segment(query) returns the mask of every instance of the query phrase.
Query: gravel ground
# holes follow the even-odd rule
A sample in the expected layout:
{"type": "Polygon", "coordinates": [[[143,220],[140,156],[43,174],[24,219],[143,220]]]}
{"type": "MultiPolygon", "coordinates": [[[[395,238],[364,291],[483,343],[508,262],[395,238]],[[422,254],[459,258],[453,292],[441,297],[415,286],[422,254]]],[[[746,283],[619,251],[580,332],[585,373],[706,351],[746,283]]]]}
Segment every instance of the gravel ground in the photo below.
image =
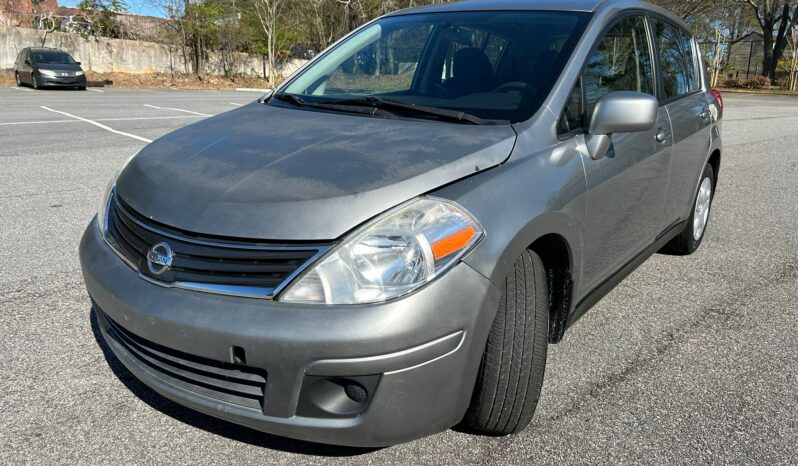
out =
{"type": "Polygon", "coordinates": [[[96,210],[100,192],[122,160],[152,139],[187,124],[255,99],[258,94],[200,91],[139,91],[110,89],[84,92],[32,91],[0,87],[0,395],[0,464],[29,463],[297,463],[418,464],[511,463],[562,464],[676,463],[797,464],[798,453],[798,201],[798,98],[728,95],[724,129],[725,149],[711,224],[701,249],[691,257],[654,256],[569,330],[563,342],[551,348],[542,400],[531,426],[519,435],[493,439],[453,430],[402,445],[378,450],[360,450],[305,443],[262,434],[187,410],[155,394],[132,377],[108,351],[92,319],[76,256],[80,235],[96,210]],[[129,135],[118,134],[42,107],[89,119],[129,135]]]}

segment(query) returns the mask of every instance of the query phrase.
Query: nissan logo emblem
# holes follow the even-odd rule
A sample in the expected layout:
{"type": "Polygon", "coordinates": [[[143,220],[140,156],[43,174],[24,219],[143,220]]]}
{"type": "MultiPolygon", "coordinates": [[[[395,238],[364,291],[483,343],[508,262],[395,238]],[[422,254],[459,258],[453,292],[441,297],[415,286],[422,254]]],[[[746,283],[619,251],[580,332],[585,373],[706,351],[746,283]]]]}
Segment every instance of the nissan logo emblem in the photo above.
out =
{"type": "Polygon", "coordinates": [[[171,247],[166,242],[161,242],[151,247],[147,253],[147,265],[150,272],[155,275],[162,275],[172,266],[173,254],[171,247]]]}

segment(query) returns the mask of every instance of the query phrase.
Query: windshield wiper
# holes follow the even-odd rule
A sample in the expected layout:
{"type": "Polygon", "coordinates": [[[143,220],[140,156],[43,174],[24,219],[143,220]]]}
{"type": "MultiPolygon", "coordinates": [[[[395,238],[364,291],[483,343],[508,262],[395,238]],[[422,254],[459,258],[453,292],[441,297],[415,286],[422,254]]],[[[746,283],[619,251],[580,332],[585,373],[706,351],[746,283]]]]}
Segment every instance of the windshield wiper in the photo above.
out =
{"type": "Polygon", "coordinates": [[[313,102],[307,101],[296,95],[285,93],[277,93],[272,96],[273,99],[288,102],[298,107],[305,107],[325,110],[338,111],[342,111],[351,113],[377,115],[384,115],[388,112],[372,105],[367,106],[361,105],[330,104],[326,101],[320,102],[313,102]]]}
{"type": "Polygon", "coordinates": [[[291,103],[297,106],[302,106],[306,105],[305,100],[298,96],[292,94],[284,93],[276,93],[272,95],[272,99],[278,99],[278,100],[291,103]]]}
{"type": "Polygon", "coordinates": [[[405,114],[409,116],[422,116],[433,117],[444,120],[467,124],[484,125],[487,121],[469,113],[426,106],[417,105],[377,96],[365,96],[367,97],[326,101],[322,102],[327,105],[365,106],[372,107],[405,114]]]}

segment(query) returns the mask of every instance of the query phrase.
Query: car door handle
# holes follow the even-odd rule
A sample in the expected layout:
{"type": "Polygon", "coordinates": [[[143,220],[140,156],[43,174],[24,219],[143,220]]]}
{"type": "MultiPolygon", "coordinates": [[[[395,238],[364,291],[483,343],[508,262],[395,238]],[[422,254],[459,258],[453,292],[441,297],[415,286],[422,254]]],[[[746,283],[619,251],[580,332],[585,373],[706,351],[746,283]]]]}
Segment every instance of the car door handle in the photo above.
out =
{"type": "Polygon", "coordinates": [[[704,120],[708,120],[711,115],[711,113],[709,109],[705,108],[700,114],[700,117],[704,120]]]}
{"type": "Polygon", "coordinates": [[[656,140],[661,143],[663,143],[667,142],[670,137],[670,133],[666,130],[660,129],[656,135],[656,140]]]}

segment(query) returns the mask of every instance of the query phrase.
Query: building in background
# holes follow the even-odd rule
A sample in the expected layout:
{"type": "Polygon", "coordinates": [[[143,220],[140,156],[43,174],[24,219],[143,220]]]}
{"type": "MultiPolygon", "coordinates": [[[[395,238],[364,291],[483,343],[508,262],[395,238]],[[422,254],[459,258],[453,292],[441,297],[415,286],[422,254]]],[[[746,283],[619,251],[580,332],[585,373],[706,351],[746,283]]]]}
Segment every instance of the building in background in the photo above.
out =
{"type": "Polygon", "coordinates": [[[734,78],[749,79],[761,74],[764,57],[764,37],[762,33],[756,32],[751,32],[741,38],[731,46],[726,75],[734,78]]]}
{"type": "MultiPolygon", "coordinates": [[[[88,24],[97,12],[85,11],[78,8],[59,6],[56,0],[0,0],[0,25],[49,29],[53,26],[55,30],[66,32],[87,33],[88,24]]],[[[113,20],[116,26],[116,33],[113,37],[137,40],[157,41],[157,36],[162,27],[171,20],[156,17],[136,15],[121,11],[112,13],[113,20]]]]}
{"type": "Polygon", "coordinates": [[[0,0],[0,24],[14,26],[21,25],[25,25],[26,21],[30,22],[35,15],[45,12],[53,12],[58,9],[57,0],[0,0]]]}

